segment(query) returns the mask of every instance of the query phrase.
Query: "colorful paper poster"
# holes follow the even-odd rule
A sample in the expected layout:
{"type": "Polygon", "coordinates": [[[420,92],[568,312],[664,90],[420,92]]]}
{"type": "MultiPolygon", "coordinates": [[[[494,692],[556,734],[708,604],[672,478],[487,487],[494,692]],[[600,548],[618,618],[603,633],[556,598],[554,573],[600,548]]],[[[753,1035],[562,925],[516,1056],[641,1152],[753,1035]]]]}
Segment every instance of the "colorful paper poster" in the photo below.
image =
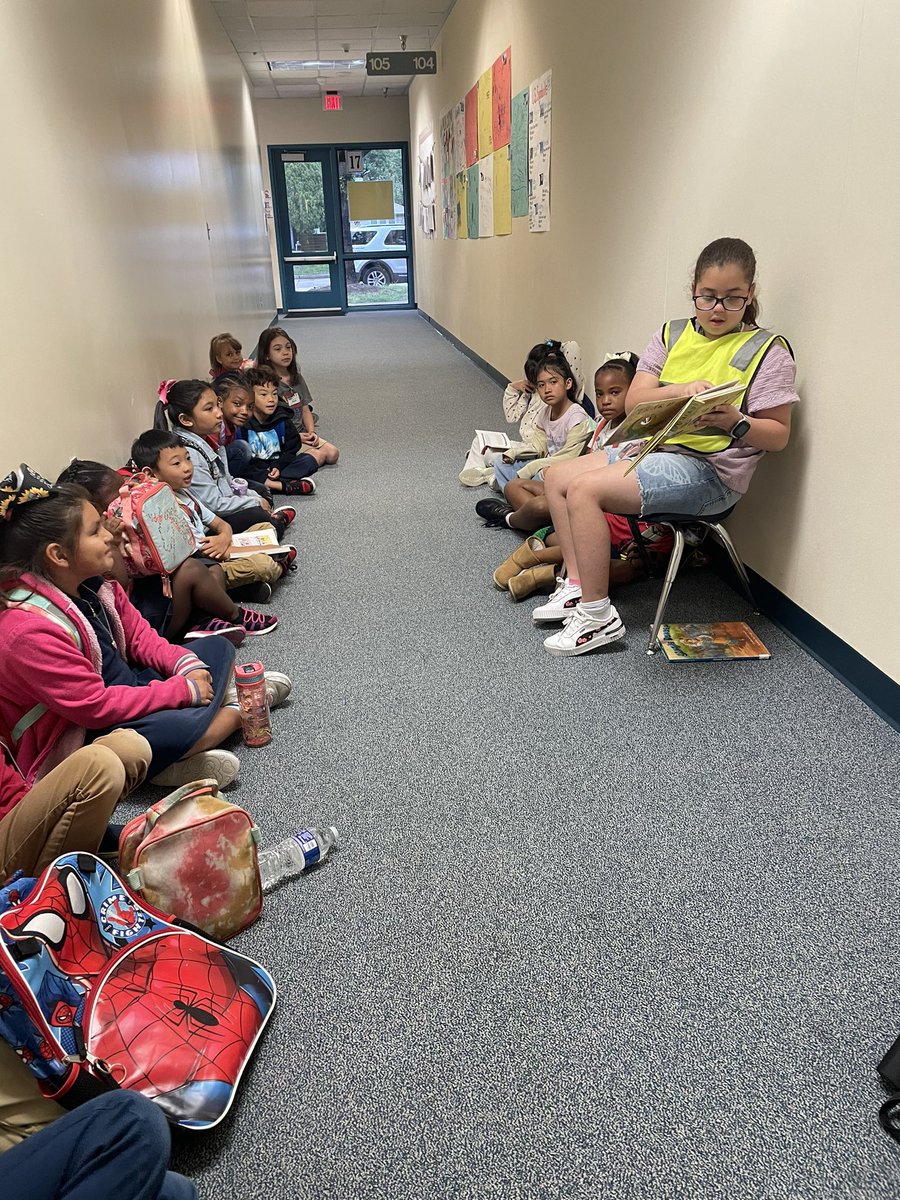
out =
{"type": "Polygon", "coordinates": [[[550,230],[550,183],[552,72],[548,71],[531,84],[529,99],[529,141],[528,164],[529,208],[529,231],[542,232],[550,230]]]}
{"type": "Polygon", "coordinates": [[[510,146],[511,168],[511,204],[513,217],[523,217],[528,215],[528,126],[529,92],[527,88],[514,96],[511,103],[511,135],[510,146]]]}
{"type": "Polygon", "coordinates": [[[478,234],[479,238],[492,237],[494,232],[493,225],[494,202],[493,197],[493,156],[489,155],[479,161],[478,168],[479,175],[478,234]]]}
{"type": "Polygon", "coordinates": [[[511,47],[507,48],[494,63],[492,69],[492,138],[494,150],[509,144],[511,135],[511,117],[510,113],[511,95],[511,47]]]}
{"type": "Polygon", "coordinates": [[[468,171],[464,170],[455,176],[457,239],[468,239],[468,232],[467,194],[468,182],[468,171]]]}
{"type": "Polygon", "coordinates": [[[465,100],[465,165],[470,168],[478,162],[478,86],[474,85],[466,95],[465,100]]]}
{"type": "Polygon", "coordinates": [[[442,232],[445,239],[456,239],[456,200],[453,163],[454,159],[454,134],[453,111],[451,108],[442,116],[440,124],[441,201],[442,232]]]}
{"type": "Polygon", "coordinates": [[[392,181],[365,181],[349,180],[346,185],[349,217],[349,221],[393,220],[394,216],[393,185],[392,181]]]}
{"type": "Polygon", "coordinates": [[[435,182],[434,145],[433,126],[430,122],[418,136],[418,178],[419,188],[418,223],[425,236],[431,238],[435,237],[435,216],[434,211],[436,187],[435,182]]]}
{"type": "Polygon", "coordinates": [[[477,85],[478,97],[478,158],[482,159],[493,151],[492,134],[492,68],[488,68],[480,77],[477,85]]]}
{"type": "Polygon", "coordinates": [[[479,238],[479,167],[477,163],[467,169],[466,203],[468,238],[479,238]]]}
{"type": "Polygon", "coordinates": [[[510,146],[504,146],[493,153],[493,229],[495,236],[512,234],[510,146]]]}
{"type": "Polygon", "coordinates": [[[454,153],[453,174],[457,175],[466,169],[466,140],[465,117],[466,108],[465,101],[461,100],[453,107],[453,131],[454,153]]]}

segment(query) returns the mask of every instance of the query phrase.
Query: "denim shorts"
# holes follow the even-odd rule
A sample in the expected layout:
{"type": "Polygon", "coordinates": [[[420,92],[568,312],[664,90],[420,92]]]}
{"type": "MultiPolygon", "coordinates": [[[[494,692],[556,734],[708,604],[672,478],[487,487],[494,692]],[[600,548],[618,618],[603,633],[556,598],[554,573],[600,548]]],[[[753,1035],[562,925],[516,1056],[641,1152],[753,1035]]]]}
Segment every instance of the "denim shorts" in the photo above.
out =
{"type": "MultiPolygon", "coordinates": [[[[640,516],[657,513],[682,514],[702,517],[722,513],[738,502],[743,496],[721,482],[713,466],[706,460],[692,455],[662,451],[647,454],[635,469],[641,495],[640,516]]],[[[606,447],[608,462],[617,461],[620,456],[618,447],[606,447]]]]}

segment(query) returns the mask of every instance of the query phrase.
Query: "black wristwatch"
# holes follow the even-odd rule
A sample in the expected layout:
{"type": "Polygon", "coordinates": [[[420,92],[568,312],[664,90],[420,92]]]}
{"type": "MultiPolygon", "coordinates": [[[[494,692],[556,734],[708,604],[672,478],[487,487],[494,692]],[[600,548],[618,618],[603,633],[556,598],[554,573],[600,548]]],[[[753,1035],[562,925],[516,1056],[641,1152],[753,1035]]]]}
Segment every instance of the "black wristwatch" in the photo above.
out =
{"type": "Polygon", "coordinates": [[[751,427],[751,423],[746,417],[742,417],[733,427],[730,435],[733,440],[737,440],[745,436],[749,431],[751,427]]]}

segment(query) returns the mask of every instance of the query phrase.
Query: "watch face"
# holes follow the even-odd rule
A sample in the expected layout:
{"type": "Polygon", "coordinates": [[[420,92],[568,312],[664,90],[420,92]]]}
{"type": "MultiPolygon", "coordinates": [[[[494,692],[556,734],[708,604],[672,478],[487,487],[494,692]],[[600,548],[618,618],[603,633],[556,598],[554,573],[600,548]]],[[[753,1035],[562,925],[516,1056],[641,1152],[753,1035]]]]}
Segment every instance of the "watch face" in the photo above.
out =
{"type": "Polygon", "coordinates": [[[750,430],[750,422],[745,418],[740,419],[732,429],[732,438],[737,439],[742,437],[750,430]]]}

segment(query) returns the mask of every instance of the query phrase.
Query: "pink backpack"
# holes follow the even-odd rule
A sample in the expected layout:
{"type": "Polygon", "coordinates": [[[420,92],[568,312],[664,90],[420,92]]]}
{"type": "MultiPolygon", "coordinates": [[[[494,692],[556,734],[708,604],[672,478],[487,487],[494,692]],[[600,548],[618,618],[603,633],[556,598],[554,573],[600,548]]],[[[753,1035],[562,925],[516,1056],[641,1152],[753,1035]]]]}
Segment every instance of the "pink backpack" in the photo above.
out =
{"type": "Polygon", "coordinates": [[[123,556],[130,577],[161,575],[166,596],[171,595],[170,574],[196,550],[196,541],[191,524],[169,485],[142,475],[135,475],[120,488],[119,497],[110,504],[106,511],[107,517],[119,519],[124,523],[121,533],[123,556]]]}

